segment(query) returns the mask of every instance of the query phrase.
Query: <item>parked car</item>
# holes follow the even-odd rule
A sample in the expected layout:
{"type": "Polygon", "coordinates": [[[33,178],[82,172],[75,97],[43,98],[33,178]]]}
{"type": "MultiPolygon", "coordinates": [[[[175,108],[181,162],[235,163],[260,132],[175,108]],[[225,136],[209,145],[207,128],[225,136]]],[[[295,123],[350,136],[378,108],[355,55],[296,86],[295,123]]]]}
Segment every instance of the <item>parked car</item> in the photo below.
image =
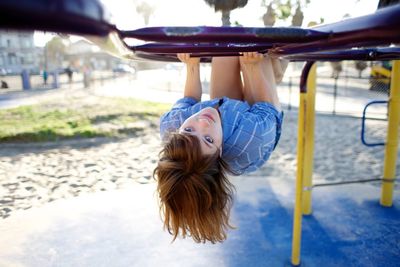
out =
{"type": "Polygon", "coordinates": [[[9,69],[4,68],[0,68],[0,76],[3,76],[12,74],[12,71],[9,69]]]}
{"type": "Polygon", "coordinates": [[[136,70],[135,68],[125,64],[119,64],[121,65],[117,65],[114,69],[113,67],[113,72],[118,73],[125,73],[136,74],[136,70]]]}

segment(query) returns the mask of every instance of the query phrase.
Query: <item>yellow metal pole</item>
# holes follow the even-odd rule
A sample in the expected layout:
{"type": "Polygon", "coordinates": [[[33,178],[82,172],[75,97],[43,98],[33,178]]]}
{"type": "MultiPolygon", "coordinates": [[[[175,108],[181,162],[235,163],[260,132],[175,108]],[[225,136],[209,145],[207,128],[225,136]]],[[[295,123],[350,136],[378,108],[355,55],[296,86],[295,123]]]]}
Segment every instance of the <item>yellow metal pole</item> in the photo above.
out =
{"type": "Polygon", "coordinates": [[[386,140],[384,162],[384,170],[382,187],[381,192],[381,199],[380,201],[381,205],[389,207],[392,206],[393,195],[394,181],[396,173],[396,165],[398,150],[398,137],[399,133],[400,111],[400,61],[396,59],[393,63],[391,78],[391,82],[389,102],[387,137],[386,140]]]}
{"type": "Polygon", "coordinates": [[[306,97],[306,93],[300,93],[300,100],[298,120],[298,129],[297,152],[297,169],[296,178],[295,201],[293,225],[292,250],[292,254],[291,261],[293,265],[300,265],[300,256],[301,234],[302,212],[302,192],[303,188],[304,166],[305,137],[304,131],[306,122],[305,117],[307,102],[306,97]]]}
{"type": "Polygon", "coordinates": [[[314,139],[315,117],[315,106],[316,84],[316,64],[314,64],[310,70],[307,81],[307,107],[305,115],[306,116],[305,135],[304,167],[303,188],[303,193],[302,210],[303,214],[308,215],[312,214],[312,180],[313,170],[314,148],[314,139]]]}
{"type": "MultiPolygon", "coordinates": [[[[297,152],[297,170],[296,177],[295,200],[294,211],[293,226],[292,249],[291,261],[292,265],[300,265],[300,259],[301,235],[302,214],[303,192],[305,168],[304,168],[306,145],[306,126],[308,122],[306,114],[307,114],[308,105],[307,90],[303,90],[307,88],[308,82],[307,82],[310,72],[315,71],[315,68],[313,69],[314,62],[307,62],[303,70],[300,85],[300,97],[298,121],[298,129],[297,152]]],[[[314,77],[315,79],[315,72],[314,77]]]]}

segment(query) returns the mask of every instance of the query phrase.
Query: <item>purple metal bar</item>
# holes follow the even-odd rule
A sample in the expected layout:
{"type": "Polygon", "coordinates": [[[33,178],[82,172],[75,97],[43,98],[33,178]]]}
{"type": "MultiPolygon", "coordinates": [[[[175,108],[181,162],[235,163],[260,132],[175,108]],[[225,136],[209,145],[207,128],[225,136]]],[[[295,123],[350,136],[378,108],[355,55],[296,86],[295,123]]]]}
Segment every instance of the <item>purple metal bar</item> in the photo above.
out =
{"type": "MultiPolygon", "coordinates": [[[[172,54],[154,53],[148,53],[139,51],[135,53],[135,57],[138,59],[151,60],[169,62],[179,62],[181,61],[177,58],[176,54],[172,54]]],[[[206,54],[193,54],[190,56],[195,57],[201,57],[200,61],[204,63],[207,63],[211,62],[212,57],[219,56],[238,56],[238,54],[230,53],[222,53],[220,54],[214,54],[210,55],[206,54]]]]}
{"type": "Polygon", "coordinates": [[[391,60],[400,59],[400,47],[387,47],[389,48],[365,49],[360,49],[342,50],[331,52],[309,53],[302,54],[298,54],[286,56],[284,58],[291,61],[305,61],[309,60],[318,61],[327,61],[350,60],[375,61],[376,60],[391,60]]]}
{"type": "Polygon", "coordinates": [[[164,54],[147,53],[143,52],[136,52],[135,55],[138,58],[147,60],[151,60],[169,62],[179,62],[179,59],[175,56],[177,55],[169,54],[170,55],[164,54]]]}
{"type": "Polygon", "coordinates": [[[400,42],[400,5],[396,5],[378,10],[373,14],[349,19],[335,23],[315,27],[312,29],[323,32],[330,33],[330,38],[323,40],[319,40],[306,43],[301,43],[285,45],[280,47],[277,47],[271,52],[277,55],[287,55],[300,54],[312,52],[335,50],[357,47],[367,47],[386,46],[400,42]]]}
{"type": "Polygon", "coordinates": [[[300,80],[300,93],[306,93],[307,91],[307,81],[309,73],[312,67],[315,63],[314,61],[307,61],[304,66],[302,72],[300,80]]]}
{"type": "Polygon", "coordinates": [[[14,29],[19,30],[36,30],[82,35],[88,35],[105,36],[112,31],[117,31],[114,25],[108,23],[108,15],[101,3],[97,0],[0,0],[0,28],[14,29]]]}
{"type": "MultiPolygon", "coordinates": [[[[360,49],[342,50],[331,52],[310,53],[285,56],[284,58],[291,61],[305,61],[309,60],[316,61],[327,61],[350,60],[361,60],[365,61],[386,60],[391,60],[400,59],[400,47],[388,47],[390,48],[367,49],[360,49]]],[[[180,61],[173,55],[178,52],[191,53],[191,57],[201,57],[207,58],[223,56],[240,56],[241,52],[246,52],[245,48],[242,50],[238,49],[238,52],[216,52],[212,51],[204,52],[193,52],[195,51],[199,51],[192,47],[188,43],[188,48],[180,44],[180,45],[173,49],[173,44],[167,44],[167,49],[163,50],[163,53],[153,53],[152,49],[146,50],[148,51],[139,49],[134,52],[136,52],[136,57],[161,61],[175,61],[180,61]],[[152,54],[155,56],[148,56],[152,54]],[[163,59],[168,56],[165,60],[163,59]],[[138,52],[145,52],[141,53],[138,52]]],[[[265,50],[260,50],[261,53],[269,53],[265,50]]],[[[210,62],[210,59],[206,59],[201,62],[210,62]]]]}
{"type": "Polygon", "coordinates": [[[133,51],[139,51],[149,53],[205,53],[209,54],[222,53],[229,53],[236,52],[237,55],[240,52],[250,52],[254,51],[265,52],[273,46],[270,44],[265,44],[243,43],[196,43],[192,44],[174,43],[150,43],[142,45],[136,46],[132,46],[129,48],[133,51]]]}
{"type": "Polygon", "coordinates": [[[350,19],[336,23],[316,27],[311,30],[295,28],[275,28],[215,27],[156,27],[146,28],[130,31],[121,32],[121,37],[132,37],[149,41],[174,42],[184,42],[188,43],[197,42],[235,42],[268,43],[274,46],[270,53],[279,56],[346,49],[356,47],[386,46],[395,43],[400,42],[400,5],[382,9],[373,14],[356,18],[350,19]]]}
{"type": "Polygon", "coordinates": [[[202,42],[234,42],[243,43],[247,42],[254,43],[269,43],[273,42],[275,44],[284,43],[289,43],[308,42],[327,38],[330,34],[307,29],[282,27],[253,28],[245,27],[214,27],[201,26],[197,27],[153,27],[143,28],[131,31],[121,31],[121,38],[133,38],[146,41],[165,42],[181,42],[185,43],[202,42]]]}

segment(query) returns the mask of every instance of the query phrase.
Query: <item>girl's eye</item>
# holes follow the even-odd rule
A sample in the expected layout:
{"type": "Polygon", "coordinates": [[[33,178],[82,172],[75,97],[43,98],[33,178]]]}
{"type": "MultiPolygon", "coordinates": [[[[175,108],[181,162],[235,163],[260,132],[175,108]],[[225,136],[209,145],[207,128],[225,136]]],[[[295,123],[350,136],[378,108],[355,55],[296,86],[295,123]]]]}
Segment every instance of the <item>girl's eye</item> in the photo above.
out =
{"type": "Polygon", "coordinates": [[[212,143],[214,142],[213,138],[209,137],[210,136],[206,136],[205,138],[207,142],[212,143]]]}
{"type": "Polygon", "coordinates": [[[192,128],[188,127],[185,127],[184,130],[186,132],[192,132],[192,128]]]}

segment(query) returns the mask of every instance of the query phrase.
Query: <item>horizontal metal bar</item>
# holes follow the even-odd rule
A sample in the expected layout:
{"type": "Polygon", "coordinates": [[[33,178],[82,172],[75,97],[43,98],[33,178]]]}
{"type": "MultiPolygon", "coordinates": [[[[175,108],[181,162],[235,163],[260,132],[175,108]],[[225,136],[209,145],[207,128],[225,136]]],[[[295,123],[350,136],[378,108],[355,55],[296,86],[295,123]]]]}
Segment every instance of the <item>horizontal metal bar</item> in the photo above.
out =
{"type": "Polygon", "coordinates": [[[311,29],[322,32],[330,33],[329,39],[313,41],[305,43],[300,43],[278,46],[271,52],[277,55],[288,55],[301,54],[313,52],[329,51],[357,47],[367,47],[388,46],[394,43],[400,43],[400,5],[395,5],[375,11],[377,12],[369,15],[352,18],[334,23],[314,27],[311,29]]]}
{"type": "Polygon", "coordinates": [[[236,42],[241,43],[245,42],[256,43],[268,43],[281,44],[290,43],[307,42],[324,39],[326,39],[331,35],[328,33],[320,32],[315,30],[298,28],[284,27],[221,27],[200,26],[196,27],[150,27],[127,31],[121,31],[122,38],[128,37],[146,41],[165,42],[181,42],[185,43],[194,42],[236,42]]]}
{"type": "Polygon", "coordinates": [[[311,60],[320,61],[328,61],[351,60],[371,61],[382,60],[394,60],[400,58],[400,47],[388,47],[384,48],[356,49],[340,50],[329,52],[309,53],[290,55],[284,57],[291,61],[307,61],[311,60]]]}
{"type": "Polygon", "coordinates": [[[236,52],[236,54],[240,52],[250,52],[254,51],[265,52],[273,46],[270,44],[238,43],[178,43],[149,43],[142,45],[134,46],[130,46],[130,49],[134,51],[139,51],[149,53],[161,53],[165,54],[172,53],[204,53],[208,55],[213,55],[217,53],[229,53],[236,52]]]}
{"type": "MultiPolygon", "coordinates": [[[[362,183],[370,182],[381,181],[387,183],[394,183],[399,179],[393,178],[394,179],[384,178],[376,178],[372,179],[368,179],[356,180],[337,182],[327,183],[315,184],[311,187],[319,187],[328,186],[343,185],[347,184],[362,183]]],[[[307,190],[310,190],[308,187],[307,190]]]]}
{"type": "Polygon", "coordinates": [[[35,30],[81,35],[92,35],[105,37],[111,32],[118,31],[116,27],[109,22],[109,14],[98,0],[56,0],[52,1],[6,0],[0,0],[0,28],[14,29],[19,30],[35,30]]]}
{"type": "MultiPolygon", "coordinates": [[[[376,178],[372,179],[366,179],[358,180],[344,181],[340,182],[326,183],[316,184],[312,186],[312,188],[316,187],[331,186],[341,185],[359,183],[363,183],[370,182],[381,181],[387,183],[395,183],[397,179],[379,178],[376,178]]],[[[309,191],[311,189],[307,188],[305,188],[309,191]]]]}
{"type": "MultiPolygon", "coordinates": [[[[268,53],[269,46],[265,46],[260,44],[252,44],[247,47],[245,46],[235,46],[228,44],[219,45],[214,47],[213,44],[199,44],[196,46],[192,46],[192,44],[169,44],[171,43],[155,44],[154,43],[130,47],[133,51],[139,52],[153,53],[158,54],[159,60],[163,60],[163,56],[168,54],[183,53],[191,53],[193,57],[207,57],[230,56],[239,56],[243,52],[256,51],[262,53],[268,53]]],[[[310,53],[298,55],[286,56],[283,58],[293,61],[327,61],[350,60],[366,60],[370,61],[379,60],[391,60],[400,58],[400,47],[387,47],[389,48],[369,49],[362,49],[340,50],[333,52],[310,53]]]]}

